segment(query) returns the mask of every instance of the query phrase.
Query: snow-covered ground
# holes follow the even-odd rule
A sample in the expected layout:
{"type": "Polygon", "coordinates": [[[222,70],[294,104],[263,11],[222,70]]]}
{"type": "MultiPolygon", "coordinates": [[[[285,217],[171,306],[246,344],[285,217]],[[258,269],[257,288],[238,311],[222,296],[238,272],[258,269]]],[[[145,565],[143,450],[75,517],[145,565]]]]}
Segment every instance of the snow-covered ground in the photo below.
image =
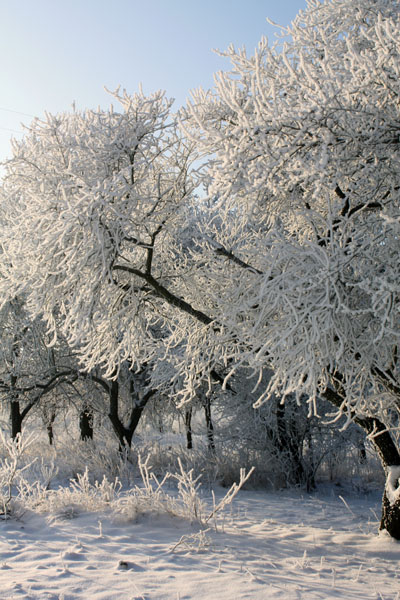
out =
{"type": "MultiPolygon", "coordinates": [[[[219,522],[218,528],[199,533],[199,526],[170,515],[142,515],[132,520],[104,512],[83,512],[76,506],[70,510],[45,514],[26,512],[17,519],[0,522],[0,599],[5,600],[191,600],[262,600],[268,599],[299,600],[354,599],[400,600],[400,543],[377,533],[380,498],[378,494],[359,496],[332,487],[309,495],[295,491],[277,492],[241,491],[219,522]]],[[[219,488],[217,497],[225,492],[219,488]]]]}

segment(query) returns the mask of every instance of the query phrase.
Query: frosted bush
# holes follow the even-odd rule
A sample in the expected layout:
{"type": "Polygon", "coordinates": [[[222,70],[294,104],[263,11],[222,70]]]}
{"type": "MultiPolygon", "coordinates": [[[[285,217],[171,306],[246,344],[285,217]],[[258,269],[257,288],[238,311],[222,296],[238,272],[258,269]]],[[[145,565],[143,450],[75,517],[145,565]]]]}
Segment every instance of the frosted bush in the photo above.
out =
{"type": "Polygon", "coordinates": [[[91,481],[100,480],[104,476],[109,479],[113,479],[117,477],[124,485],[132,485],[134,477],[134,466],[136,461],[133,457],[133,453],[127,447],[124,452],[120,452],[116,446],[114,437],[103,435],[101,441],[92,440],[84,441],[75,441],[72,449],[69,440],[63,441],[58,452],[63,455],[62,470],[67,478],[73,477],[82,470],[82,466],[87,467],[91,481]]]}
{"type": "Polygon", "coordinates": [[[205,511],[205,505],[199,494],[199,477],[193,478],[193,470],[186,472],[183,467],[181,461],[178,461],[180,472],[172,474],[168,471],[160,481],[149,467],[149,456],[144,462],[139,455],[138,464],[142,480],[142,485],[137,485],[125,496],[121,498],[116,509],[117,513],[132,520],[142,513],[166,513],[170,515],[188,519],[197,522],[202,522],[205,511]],[[165,492],[165,483],[172,478],[177,482],[178,492],[177,496],[165,492]]]}
{"type": "Polygon", "coordinates": [[[19,473],[18,494],[18,501],[21,508],[66,518],[72,518],[82,512],[107,511],[120,520],[134,520],[145,514],[166,515],[190,521],[204,527],[211,521],[217,527],[217,514],[225,509],[230,504],[237,493],[252,473],[251,469],[246,476],[242,470],[239,483],[235,483],[219,503],[213,502],[213,507],[210,512],[201,493],[200,476],[193,476],[193,469],[186,471],[179,460],[179,469],[176,473],[166,472],[161,480],[153,473],[149,464],[149,457],[144,461],[139,455],[138,464],[142,483],[135,485],[129,492],[124,491],[120,480],[116,477],[112,482],[104,475],[101,481],[96,480],[92,481],[88,468],[82,473],[71,479],[68,486],[60,486],[56,489],[48,489],[45,480],[31,483],[19,473]],[[167,481],[176,484],[167,491],[167,481]]]}
{"type": "Polygon", "coordinates": [[[215,528],[217,527],[217,515],[225,509],[231,503],[238,492],[253,473],[254,467],[246,474],[244,470],[241,470],[239,483],[234,483],[219,503],[215,504],[215,499],[213,495],[213,507],[211,511],[207,511],[207,506],[200,493],[200,477],[193,478],[193,470],[185,471],[180,460],[179,462],[179,472],[172,474],[168,472],[160,482],[150,470],[148,464],[148,459],[143,462],[139,457],[139,468],[144,486],[137,486],[126,496],[120,499],[117,512],[127,518],[133,519],[144,512],[151,512],[159,514],[168,514],[172,516],[190,520],[204,527],[209,521],[213,521],[215,528]],[[165,482],[172,477],[177,483],[177,496],[165,492],[165,482]]]}
{"type": "Polygon", "coordinates": [[[23,477],[22,473],[32,465],[30,463],[23,465],[22,460],[23,455],[34,441],[35,437],[33,434],[26,435],[18,434],[15,439],[9,439],[5,437],[4,433],[0,430],[0,447],[1,451],[0,468],[0,513],[6,517],[8,516],[12,508],[13,494],[15,486],[23,477]]]}
{"type": "Polygon", "coordinates": [[[18,487],[19,497],[20,502],[26,507],[32,510],[40,512],[61,513],[77,512],[93,510],[105,510],[115,498],[118,493],[121,486],[117,479],[112,484],[104,477],[100,484],[97,480],[93,484],[90,482],[88,470],[86,469],[83,474],[78,474],[76,479],[71,479],[68,487],[60,487],[55,490],[50,490],[42,483],[38,481],[31,484],[25,480],[21,481],[18,487]]]}

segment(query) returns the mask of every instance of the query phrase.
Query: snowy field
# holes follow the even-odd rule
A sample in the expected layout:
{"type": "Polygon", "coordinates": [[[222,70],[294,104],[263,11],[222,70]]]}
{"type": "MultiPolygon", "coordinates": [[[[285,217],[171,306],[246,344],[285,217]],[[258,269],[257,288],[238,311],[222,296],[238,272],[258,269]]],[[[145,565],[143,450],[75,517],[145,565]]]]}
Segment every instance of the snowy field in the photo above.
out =
{"type": "MultiPolygon", "coordinates": [[[[5,600],[240,600],[282,599],[287,600],[323,600],[333,598],[352,599],[400,600],[399,562],[400,544],[387,536],[377,534],[380,503],[379,493],[359,495],[331,486],[310,495],[297,491],[270,492],[241,490],[232,504],[209,530],[200,531],[198,524],[166,514],[151,515],[141,514],[131,520],[110,511],[92,512],[73,504],[66,510],[44,514],[30,511],[0,523],[0,599],[5,600]]],[[[227,491],[219,488],[216,492],[217,501],[227,491]]],[[[212,506],[208,492],[206,503],[212,506]]]]}

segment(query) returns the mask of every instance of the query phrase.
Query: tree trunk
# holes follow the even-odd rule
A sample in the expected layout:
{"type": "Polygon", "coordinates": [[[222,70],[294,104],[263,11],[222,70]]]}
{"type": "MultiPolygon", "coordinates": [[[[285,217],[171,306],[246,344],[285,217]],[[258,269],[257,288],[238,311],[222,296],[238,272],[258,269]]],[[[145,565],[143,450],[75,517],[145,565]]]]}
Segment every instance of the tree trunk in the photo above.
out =
{"type": "Polygon", "coordinates": [[[22,418],[20,410],[20,404],[18,400],[12,400],[10,404],[10,409],[11,431],[11,435],[12,439],[16,438],[18,434],[21,434],[22,428],[22,418]]]}
{"type": "Polygon", "coordinates": [[[125,433],[125,429],[119,417],[119,409],[118,405],[119,393],[119,384],[116,380],[111,382],[111,386],[109,389],[109,415],[108,415],[115,433],[118,439],[119,443],[119,448],[120,452],[123,452],[126,446],[125,433]]]}
{"type": "MultiPolygon", "coordinates": [[[[389,432],[384,424],[377,419],[368,417],[362,418],[354,417],[354,422],[361,427],[370,438],[379,457],[387,479],[390,467],[400,467],[400,454],[389,432]]],[[[385,529],[391,537],[400,540],[400,500],[391,505],[385,487],[382,502],[382,513],[380,525],[380,530],[385,529]]],[[[324,397],[337,407],[341,407],[344,399],[336,392],[328,388],[324,393],[324,397]]],[[[399,481],[396,485],[399,486],[399,481]]]]}
{"type": "Polygon", "coordinates": [[[52,423],[50,423],[46,426],[48,437],[50,447],[51,446],[53,445],[54,437],[53,427],[52,423]]]}
{"type": "Polygon", "coordinates": [[[151,397],[155,394],[156,390],[149,390],[142,398],[136,397],[133,385],[131,387],[131,391],[133,403],[133,406],[129,423],[128,427],[126,429],[126,438],[130,448],[132,439],[140,420],[144,410],[147,404],[151,397]]]}
{"type": "Polygon", "coordinates": [[[10,417],[11,423],[12,437],[14,440],[18,433],[21,433],[22,427],[22,423],[32,408],[36,406],[40,400],[42,398],[56,387],[60,383],[64,380],[66,381],[65,377],[72,374],[73,376],[72,381],[76,379],[78,376],[69,370],[55,374],[46,384],[37,384],[37,388],[41,390],[38,394],[29,401],[26,404],[22,411],[19,399],[19,394],[16,390],[17,377],[15,375],[11,375],[10,390],[11,399],[10,404],[10,417]]]}
{"type": "Polygon", "coordinates": [[[15,390],[17,379],[16,375],[11,375],[10,382],[10,392],[11,396],[10,409],[11,433],[12,440],[16,438],[18,434],[21,434],[22,428],[22,422],[23,418],[21,414],[20,407],[20,403],[18,399],[18,395],[15,390]]]}
{"type": "Polygon", "coordinates": [[[205,416],[207,432],[208,448],[211,452],[215,453],[214,429],[211,412],[211,401],[209,397],[206,397],[204,404],[205,416]]]}
{"type": "Polygon", "coordinates": [[[278,399],[276,412],[277,422],[277,433],[278,437],[277,444],[278,449],[281,454],[286,455],[288,462],[288,483],[294,485],[308,485],[306,472],[302,460],[302,440],[299,439],[298,432],[292,427],[288,421],[286,412],[288,399],[284,404],[278,399]]]}
{"type": "Polygon", "coordinates": [[[130,448],[131,446],[133,435],[138,425],[144,409],[148,401],[155,392],[157,390],[149,390],[141,399],[135,397],[135,394],[133,384],[131,385],[130,390],[133,402],[133,407],[131,413],[129,424],[126,428],[120,419],[119,414],[118,400],[119,396],[119,386],[118,381],[113,381],[110,388],[109,398],[110,400],[110,406],[109,417],[119,442],[119,449],[122,453],[127,447],[130,448]]]}
{"type": "Polygon", "coordinates": [[[358,451],[359,461],[361,464],[365,464],[367,461],[367,455],[364,440],[360,440],[358,446],[358,451]]]}
{"type": "MultiPolygon", "coordinates": [[[[391,437],[384,424],[377,420],[372,418],[368,419],[356,419],[355,422],[359,424],[368,434],[374,434],[371,439],[378,454],[385,472],[386,480],[388,477],[389,471],[389,467],[400,467],[400,455],[391,437]]],[[[387,494],[386,485],[382,501],[382,513],[380,525],[380,530],[384,529],[395,539],[400,540],[400,500],[391,505],[387,494]]],[[[399,482],[397,482],[397,487],[399,486],[399,482]]]]}
{"type": "Polygon", "coordinates": [[[80,413],[79,417],[80,437],[81,440],[84,441],[93,440],[93,412],[88,408],[84,408],[80,413]]]}
{"type": "Polygon", "coordinates": [[[185,419],[186,439],[187,443],[186,445],[187,449],[191,450],[193,448],[192,431],[192,412],[193,414],[192,406],[185,411],[185,419]]]}
{"type": "Polygon", "coordinates": [[[53,425],[54,422],[56,417],[56,413],[52,412],[49,419],[48,419],[46,427],[49,441],[49,445],[53,445],[54,438],[53,425]]]}

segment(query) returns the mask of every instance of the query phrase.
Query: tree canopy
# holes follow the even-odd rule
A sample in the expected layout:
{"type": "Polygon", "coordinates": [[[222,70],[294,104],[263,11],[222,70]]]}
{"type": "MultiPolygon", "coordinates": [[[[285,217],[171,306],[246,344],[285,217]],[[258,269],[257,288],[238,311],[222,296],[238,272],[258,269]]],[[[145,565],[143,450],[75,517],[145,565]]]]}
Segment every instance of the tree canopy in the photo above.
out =
{"type": "Polygon", "coordinates": [[[400,456],[393,440],[383,434],[397,423],[400,406],[399,334],[400,52],[400,9],[397,0],[308,0],[308,4],[273,46],[263,38],[252,56],[231,46],[224,54],[231,62],[231,70],[216,75],[214,90],[193,92],[192,100],[176,115],[162,92],[151,95],[114,93],[122,109],[65,113],[34,121],[22,142],[14,142],[14,156],[6,165],[1,204],[1,292],[4,302],[23,294],[32,317],[43,316],[54,341],[60,331],[88,371],[99,367],[108,379],[117,377],[122,364],[138,371],[144,366],[152,372],[146,379],[150,388],[167,389],[187,401],[203,385],[224,384],[239,370],[260,374],[259,401],[294,394],[298,402],[308,400],[310,413],[318,414],[318,398],[325,397],[350,421],[355,420],[375,439],[385,467],[400,465],[400,456]],[[206,198],[197,198],[200,183],[206,191],[206,198]],[[196,167],[202,156],[203,169],[196,167]]]}

